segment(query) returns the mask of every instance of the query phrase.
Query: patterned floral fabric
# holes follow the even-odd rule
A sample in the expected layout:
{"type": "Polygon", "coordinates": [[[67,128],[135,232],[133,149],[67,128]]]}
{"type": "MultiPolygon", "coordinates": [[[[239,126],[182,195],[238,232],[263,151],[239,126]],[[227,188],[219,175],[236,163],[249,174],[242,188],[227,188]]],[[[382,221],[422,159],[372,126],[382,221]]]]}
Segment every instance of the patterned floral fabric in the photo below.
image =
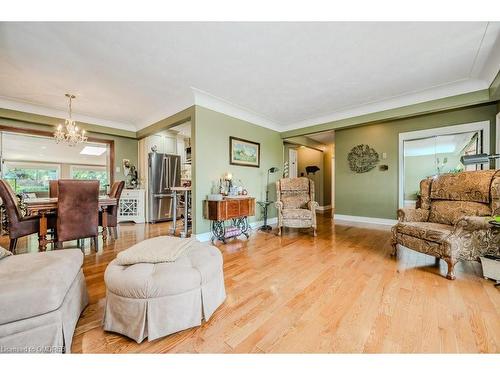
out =
{"type": "Polygon", "coordinates": [[[305,209],[283,209],[282,213],[284,218],[285,217],[288,219],[302,219],[311,220],[312,218],[312,214],[311,210],[305,209]]]}
{"type": "Polygon", "coordinates": [[[499,176],[494,176],[496,177],[492,180],[491,193],[491,204],[492,214],[495,215],[500,215],[500,174],[499,176]]]}
{"type": "Polygon", "coordinates": [[[453,230],[453,226],[438,223],[422,222],[402,222],[397,224],[397,228],[398,232],[411,236],[418,238],[440,243],[446,240],[447,237],[451,234],[453,230]]]}
{"type": "Polygon", "coordinates": [[[316,229],[316,215],[315,211],[318,205],[314,200],[315,197],[314,182],[304,177],[298,178],[285,178],[276,182],[277,194],[277,199],[276,206],[278,209],[278,227],[281,234],[281,227],[308,228],[313,228],[315,234],[316,229]]]}
{"type": "Polygon", "coordinates": [[[309,183],[310,180],[306,177],[300,177],[298,178],[283,178],[278,181],[279,185],[279,188],[281,192],[287,191],[291,191],[296,192],[300,191],[309,193],[310,186],[309,183]]]}
{"type": "Polygon", "coordinates": [[[426,209],[420,209],[405,208],[403,209],[399,209],[397,212],[398,220],[401,222],[427,222],[428,220],[430,210],[426,209]]]}
{"type": "Polygon", "coordinates": [[[310,199],[308,191],[307,193],[301,192],[297,192],[299,193],[284,191],[281,195],[281,200],[284,209],[303,209],[307,208],[307,205],[310,199]]]}
{"type": "Polygon", "coordinates": [[[444,200],[449,200],[470,201],[484,203],[490,203],[490,193],[491,183],[496,171],[494,170],[486,170],[482,171],[471,171],[452,174],[444,174],[437,177],[432,181],[430,198],[433,200],[439,199],[444,200]]]}
{"type": "Polygon", "coordinates": [[[398,217],[399,223],[392,228],[392,241],[394,252],[399,244],[417,251],[444,259],[448,264],[448,278],[454,279],[453,268],[455,263],[459,260],[477,260],[481,256],[488,254],[500,255],[500,229],[488,223],[491,213],[500,210],[500,171],[477,171],[459,173],[455,175],[445,175],[431,180],[427,179],[421,182],[422,209],[402,209],[398,211],[398,217]]]}
{"type": "Polygon", "coordinates": [[[461,218],[465,216],[491,216],[491,209],[489,205],[484,203],[465,201],[434,200],[431,204],[430,214],[428,220],[431,222],[453,225],[461,218]]]}
{"type": "Polygon", "coordinates": [[[421,204],[421,208],[427,210],[431,209],[430,208],[430,204],[431,200],[430,201],[431,186],[433,179],[434,178],[430,177],[425,179],[420,182],[421,204]]]}

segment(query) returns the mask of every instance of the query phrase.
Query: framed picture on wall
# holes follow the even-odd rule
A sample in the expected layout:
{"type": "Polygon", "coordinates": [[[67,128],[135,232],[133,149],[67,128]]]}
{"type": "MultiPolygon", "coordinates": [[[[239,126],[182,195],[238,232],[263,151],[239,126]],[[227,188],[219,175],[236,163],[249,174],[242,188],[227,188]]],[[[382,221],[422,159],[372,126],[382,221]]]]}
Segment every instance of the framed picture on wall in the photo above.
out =
{"type": "Polygon", "coordinates": [[[250,141],[230,136],[229,139],[230,164],[233,165],[256,167],[258,168],[260,165],[260,143],[250,141]]]}

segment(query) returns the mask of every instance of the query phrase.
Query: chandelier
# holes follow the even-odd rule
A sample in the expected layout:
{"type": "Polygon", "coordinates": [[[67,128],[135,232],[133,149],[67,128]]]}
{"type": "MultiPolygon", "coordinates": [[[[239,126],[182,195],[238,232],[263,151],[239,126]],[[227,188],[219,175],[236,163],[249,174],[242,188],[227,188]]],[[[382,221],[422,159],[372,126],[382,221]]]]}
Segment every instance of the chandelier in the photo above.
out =
{"type": "Polygon", "coordinates": [[[65,94],[69,101],[69,118],[65,119],[65,124],[59,124],[54,132],[54,136],[56,143],[65,142],[70,146],[74,146],[80,143],[86,142],[87,138],[85,135],[85,130],[79,129],[75,122],[72,118],[72,100],[75,99],[75,95],[69,94],[65,94]]]}

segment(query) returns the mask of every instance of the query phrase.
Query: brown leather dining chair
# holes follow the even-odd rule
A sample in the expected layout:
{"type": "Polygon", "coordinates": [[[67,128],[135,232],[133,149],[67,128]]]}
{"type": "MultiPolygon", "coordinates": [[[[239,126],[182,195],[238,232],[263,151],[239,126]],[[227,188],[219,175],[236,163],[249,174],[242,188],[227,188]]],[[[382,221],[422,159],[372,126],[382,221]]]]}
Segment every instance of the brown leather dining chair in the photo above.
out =
{"type": "Polygon", "coordinates": [[[58,197],[57,220],[57,240],[59,244],[65,241],[80,240],[84,240],[90,237],[94,243],[95,250],[98,251],[98,210],[99,188],[99,181],[95,180],[80,180],[64,179],[58,181],[58,197]]]}
{"type": "MultiPolygon", "coordinates": [[[[2,200],[8,220],[9,237],[10,239],[9,250],[15,252],[18,238],[38,233],[39,231],[39,215],[25,216],[23,215],[19,206],[18,200],[9,183],[4,180],[0,180],[0,197],[2,200]]],[[[55,216],[48,216],[47,224],[48,228],[55,228],[55,216]]]]}
{"type": "MultiPolygon", "coordinates": [[[[107,224],[108,230],[113,230],[113,236],[115,239],[118,237],[117,228],[117,219],[119,207],[119,200],[123,191],[125,183],[124,181],[115,181],[112,185],[109,196],[111,198],[117,198],[117,204],[108,209],[107,215],[107,224]]],[[[102,226],[102,213],[100,210],[99,215],[99,225],[102,226]]]]}
{"type": "Polygon", "coordinates": [[[49,180],[49,197],[52,198],[57,198],[58,196],[58,180],[49,180]]]}

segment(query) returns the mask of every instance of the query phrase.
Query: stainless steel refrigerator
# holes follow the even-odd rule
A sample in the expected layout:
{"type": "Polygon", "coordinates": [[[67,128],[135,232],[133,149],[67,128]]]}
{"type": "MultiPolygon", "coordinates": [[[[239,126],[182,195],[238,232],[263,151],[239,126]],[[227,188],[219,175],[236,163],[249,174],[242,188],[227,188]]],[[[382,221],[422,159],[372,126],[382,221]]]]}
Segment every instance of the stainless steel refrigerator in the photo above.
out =
{"type": "Polygon", "coordinates": [[[153,152],[148,154],[148,206],[149,208],[148,221],[152,223],[169,220],[173,219],[173,195],[170,187],[181,186],[181,163],[180,156],[171,154],[155,153],[153,152]]]}

